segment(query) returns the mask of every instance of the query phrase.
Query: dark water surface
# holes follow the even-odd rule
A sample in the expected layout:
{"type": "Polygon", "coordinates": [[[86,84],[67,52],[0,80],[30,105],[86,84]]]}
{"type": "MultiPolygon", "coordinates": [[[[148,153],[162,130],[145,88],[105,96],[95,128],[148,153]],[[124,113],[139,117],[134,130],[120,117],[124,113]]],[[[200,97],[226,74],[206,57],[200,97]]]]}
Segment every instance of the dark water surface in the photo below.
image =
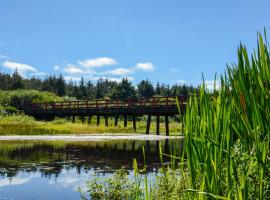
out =
{"type": "MultiPolygon", "coordinates": [[[[94,173],[100,176],[109,176],[116,170],[123,168],[123,167],[129,171],[129,177],[132,178],[133,172],[133,158],[136,158],[139,166],[143,167],[144,163],[142,148],[144,147],[146,154],[147,174],[150,179],[154,177],[160,167],[159,154],[159,147],[161,147],[163,152],[167,153],[174,152],[181,152],[183,140],[179,139],[170,139],[172,140],[150,141],[130,141],[121,140],[117,141],[83,142],[64,142],[18,141],[0,141],[0,200],[36,200],[40,199],[57,200],[61,199],[68,200],[80,199],[78,188],[85,188],[85,183],[93,178],[94,173]]],[[[170,162],[170,159],[165,158],[165,162],[170,162]]]]}

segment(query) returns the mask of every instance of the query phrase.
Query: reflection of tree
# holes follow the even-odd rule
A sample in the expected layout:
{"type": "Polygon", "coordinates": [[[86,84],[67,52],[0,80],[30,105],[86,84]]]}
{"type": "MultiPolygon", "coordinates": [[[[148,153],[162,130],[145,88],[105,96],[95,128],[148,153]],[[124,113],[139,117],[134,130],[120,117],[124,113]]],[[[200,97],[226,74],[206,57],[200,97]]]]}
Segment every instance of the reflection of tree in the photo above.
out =
{"type": "Polygon", "coordinates": [[[56,177],[64,170],[76,169],[77,173],[79,174],[83,171],[93,170],[104,174],[109,173],[121,168],[132,169],[133,167],[133,158],[136,158],[139,167],[143,167],[145,161],[148,167],[147,170],[152,171],[159,167],[159,143],[166,153],[169,143],[162,141],[157,143],[154,141],[123,141],[121,142],[117,141],[113,142],[88,143],[76,142],[78,143],[67,143],[60,145],[56,145],[53,143],[34,143],[30,145],[29,143],[25,145],[12,143],[3,143],[0,147],[0,175],[3,177],[15,177],[21,172],[40,172],[42,176],[47,178],[56,177]],[[144,161],[142,150],[143,145],[146,153],[146,160],[144,161]]]}

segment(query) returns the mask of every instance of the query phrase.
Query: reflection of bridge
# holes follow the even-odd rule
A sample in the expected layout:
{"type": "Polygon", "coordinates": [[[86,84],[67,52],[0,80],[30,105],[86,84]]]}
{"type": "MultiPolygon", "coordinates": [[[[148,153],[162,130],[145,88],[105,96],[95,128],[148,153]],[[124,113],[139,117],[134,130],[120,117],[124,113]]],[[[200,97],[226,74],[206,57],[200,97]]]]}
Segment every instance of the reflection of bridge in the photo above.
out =
{"type": "Polygon", "coordinates": [[[127,125],[128,116],[132,117],[133,125],[133,129],[136,130],[136,117],[146,115],[148,116],[146,129],[146,133],[149,134],[151,119],[152,116],[156,116],[156,133],[159,134],[160,132],[160,116],[164,116],[165,118],[166,135],[169,135],[169,117],[174,116],[179,114],[176,98],[178,99],[179,105],[181,112],[185,110],[186,102],[186,98],[181,96],[179,97],[164,97],[142,98],[122,100],[113,100],[109,99],[103,100],[86,100],[70,101],[43,103],[34,103],[25,105],[24,110],[26,114],[33,116],[37,119],[44,120],[52,120],[56,117],[72,117],[73,123],[76,116],[80,116],[83,124],[87,116],[90,124],[92,116],[97,116],[97,125],[101,124],[100,123],[100,116],[104,116],[105,120],[105,125],[108,126],[108,117],[114,117],[114,125],[117,126],[118,122],[119,116],[124,116],[124,127],[128,126],[127,125]]]}

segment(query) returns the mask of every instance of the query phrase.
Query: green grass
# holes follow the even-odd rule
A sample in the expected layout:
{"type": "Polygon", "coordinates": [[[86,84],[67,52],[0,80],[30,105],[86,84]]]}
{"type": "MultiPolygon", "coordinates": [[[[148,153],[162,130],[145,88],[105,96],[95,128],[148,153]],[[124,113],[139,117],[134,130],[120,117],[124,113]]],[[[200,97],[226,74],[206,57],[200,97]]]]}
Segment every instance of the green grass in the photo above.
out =
{"type": "MultiPolygon", "coordinates": [[[[114,127],[114,119],[112,118],[109,119],[109,126],[105,126],[105,121],[101,118],[100,122],[100,126],[96,126],[96,118],[93,117],[91,124],[87,124],[87,119],[84,124],[77,118],[76,123],[63,119],[59,119],[49,122],[41,121],[37,121],[33,118],[25,115],[10,115],[8,116],[0,116],[0,135],[41,135],[70,134],[94,134],[119,133],[123,134],[132,133],[145,133],[146,127],[146,121],[143,119],[137,122],[137,128],[134,132],[132,125],[132,121],[128,121],[128,126],[124,128],[124,121],[120,120],[117,127],[114,127]]],[[[181,124],[173,121],[170,124],[170,131],[172,135],[180,133],[181,128],[181,124]]],[[[150,132],[154,135],[156,130],[155,123],[154,119],[151,125],[150,132]]],[[[160,127],[161,133],[165,133],[165,123],[161,122],[160,127]]]]}

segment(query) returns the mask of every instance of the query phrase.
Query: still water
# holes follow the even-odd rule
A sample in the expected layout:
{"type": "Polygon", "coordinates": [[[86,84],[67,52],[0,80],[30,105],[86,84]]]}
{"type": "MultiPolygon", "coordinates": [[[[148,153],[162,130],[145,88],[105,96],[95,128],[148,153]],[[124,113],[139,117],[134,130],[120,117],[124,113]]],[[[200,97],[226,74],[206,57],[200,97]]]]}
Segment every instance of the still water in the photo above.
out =
{"type": "MultiPolygon", "coordinates": [[[[160,146],[164,153],[177,152],[181,152],[183,141],[180,139],[153,141],[130,140],[108,141],[82,142],[68,142],[14,141],[0,141],[0,200],[51,200],[58,199],[72,200],[80,199],[78,188],[85,188],[86,181],[91,180],[95,174],[102,177],[110,176],[114,171],[123,168],[129,170],[129,177],[132,178],[133,172],[133,158],[136,158],[139,166],[143,167],[144,163],[147,163],[147,174],[150,179],[154,177],[160,166],[159,154],[160,146]],[[142,148],[145,148],[146,159],[145,161],[142,152],[142,148]]],[[[170,162],[169,158],[165,158],[165,162],[170,162]]]]}

